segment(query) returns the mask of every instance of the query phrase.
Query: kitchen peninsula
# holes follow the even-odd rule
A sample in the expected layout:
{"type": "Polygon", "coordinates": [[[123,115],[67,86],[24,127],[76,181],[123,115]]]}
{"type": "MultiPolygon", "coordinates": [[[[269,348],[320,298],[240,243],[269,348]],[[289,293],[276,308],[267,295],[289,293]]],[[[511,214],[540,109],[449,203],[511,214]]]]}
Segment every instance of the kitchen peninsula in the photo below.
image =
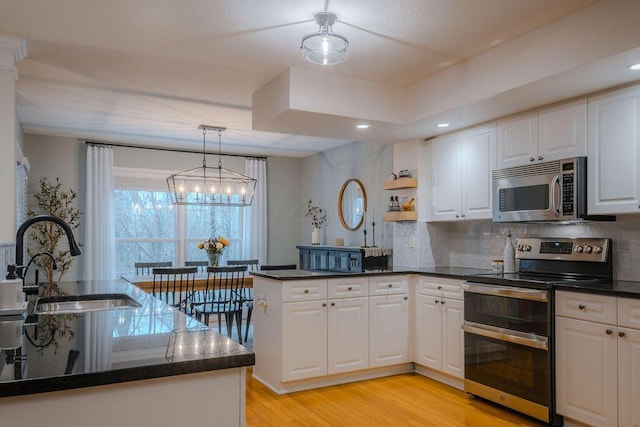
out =
{"type": "MultiPolygon", "coordinates": [[[[0,415],[3,425],[21,425],[27,421],[31,425],[99,426],[106,425],[162,425],[188,423],[210,424],[213,416],[219,425],[244,425],[246,367],[254,364],[255,358],[252,352],[125,281],[79,281],[61,283],[65,293],[72,295],[104,293],[126,294],[141,304],[140,308],[53,315],[27,315],[23,329],[24,335],[17,338],[17,348],[1,350],[0,415]],[[50,340],[50,329],[43,325],[43,321],[67,332],[66,336],[57,335],[54,341],[50,340]],[[35,323],[40,322],[37,333],[35,323]]],[[[27,312],[31,313],[34,305],[30,302],[27,312]]]]}

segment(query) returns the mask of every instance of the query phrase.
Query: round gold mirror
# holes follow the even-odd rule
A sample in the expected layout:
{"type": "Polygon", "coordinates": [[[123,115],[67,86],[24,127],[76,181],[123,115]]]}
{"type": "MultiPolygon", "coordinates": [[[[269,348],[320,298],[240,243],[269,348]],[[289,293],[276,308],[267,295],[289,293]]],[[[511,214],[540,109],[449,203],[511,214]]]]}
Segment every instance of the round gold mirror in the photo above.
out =
{"type": "Polygon", "coordinates": [[[351,231],[355,231],[363,224],[364,220],[365,212],[367,208],[367,196],[363,184],[357,179],[348,179],[343,185],[340,191],[338,201],[338,211],[340,220],[344,228],[351,231]]]}

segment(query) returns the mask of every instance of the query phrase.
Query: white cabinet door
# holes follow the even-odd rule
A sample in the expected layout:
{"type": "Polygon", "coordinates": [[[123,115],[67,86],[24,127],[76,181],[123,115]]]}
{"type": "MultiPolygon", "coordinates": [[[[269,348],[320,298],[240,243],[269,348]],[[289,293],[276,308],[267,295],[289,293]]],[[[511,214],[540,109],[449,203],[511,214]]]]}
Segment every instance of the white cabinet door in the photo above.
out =
{"type": "Polygon", "coordinates": [[[442,298],[435,296],[418,294],[416,297],[415,324],[416,338],[416,348],[414,361],[419,364],[437,370],[442,370],[442,314],[441,304],[442,298]]]}
{"type": "Polygon", "coordinates": [[[538,161],[544,161],[560,160],[566,158],[587,155],[587,99],[581,100],[542,110],[538,112],[538,161]]]}
{"type": "Polygon", "coordinates": [[[317,301],[286,303],[282,304],[282,381],[290,381],[327,375],[327,301],[315,300],[317,301]]]}
{"type": "Polygon", "coordinates": [[[507,119],[498,121],[497,130],[497,168],[499,169],[527,164],[537,161],[537,133],[538,129],[537,122],[537,113],[529,113],[507,119]]]}
{"type": "Polygon", "coordinates": [[[397,294],[395,295],[369,297],[369,321],[370,343],[370,368],[404,363],[410,361],[409,350],[409,306],[408,295],[397,294]]]}
{"type": "Polygon", "coordinates": [[[492,217],[492,186],[491,175],[496,163],[496,128],[494,124],[470,129],[463,132],[461,147],[462,200],[461,217],[468,219],[487,219],[492,217]]]}
{"type": "Polygon", "coordinates": [[[619,328],[618,348],[619,398],[618,406],[619,408],[619,426],[627,426],[640,427],[640,330],[627,328],[619,328]]]}
{"type": "Polygon", "coordinates": [[[445,221],[454,220],[461,217],[462,212],[461,199],[461,170],[460,143],[461,133],[454,133],[434,139],[431,143],[432,163],[432,219],[435,221],[445,221]]]}
{"type": "Polygon", "coordinates": [[[617,400],[618,384],[617,361],[617,335],[615,326],[560,317],[556,317],[556,393],[557,413],[592,426],[617,426],[618,405],[617,400]]]}
{"type": "Polygon", "coordinates": [[[328,300],[328,345],[327,349],[328,359],[328,374],[334,374],[369,368],[369,331],[368,324],[369,320],[368,297],[350,298],[328,300]]]}
{"type": "Polygon", "coordinates": [[[588,173],[588,214],[597,214],[635,213],[640,211],[640,86],[621,90],[588,99],[588,150],[589,156],[588,173]]]}
{"type": "Polygon", "coordinates": [[[460,378],[464,378],[464,334],[462,328],[464,317],[463,301],[447,299],[443,299],[442,310],[442,371],[453,376],[460,378]]]}

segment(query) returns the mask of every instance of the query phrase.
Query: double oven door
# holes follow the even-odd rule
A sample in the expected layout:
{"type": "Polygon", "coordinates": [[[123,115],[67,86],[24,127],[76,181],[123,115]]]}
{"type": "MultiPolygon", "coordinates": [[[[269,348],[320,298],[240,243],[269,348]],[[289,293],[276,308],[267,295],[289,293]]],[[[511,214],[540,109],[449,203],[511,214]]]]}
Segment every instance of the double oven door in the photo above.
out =
{"type": "Polygon", "coordinates": [[[527,414],[549,423],[553,415],[552,364],[550,346],[552,326],[550,292],[543,290],[471,283],[464,284],[464,297],[465,387],[466,391],[527,414]]]}

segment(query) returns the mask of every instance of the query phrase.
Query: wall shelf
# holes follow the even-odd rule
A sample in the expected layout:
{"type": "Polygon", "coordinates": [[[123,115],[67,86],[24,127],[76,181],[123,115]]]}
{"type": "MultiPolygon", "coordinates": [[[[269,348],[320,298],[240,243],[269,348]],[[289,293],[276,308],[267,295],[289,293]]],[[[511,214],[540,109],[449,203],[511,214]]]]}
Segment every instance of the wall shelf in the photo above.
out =
{"type": "Polygon", "coordinates": [[[403,221],[414,221],[418,219],[418,215],[417,211],[405,211],[401,212],[387,212],[383,215],[384,221],[390,222],[403,221]]]}
{"type": "Polygon", "coordinates": [[[383,182],[383,190],[392,190],[412,188],[417,188],[417,178],[398,178],[398,179],[386,181],[383,182]]]}

